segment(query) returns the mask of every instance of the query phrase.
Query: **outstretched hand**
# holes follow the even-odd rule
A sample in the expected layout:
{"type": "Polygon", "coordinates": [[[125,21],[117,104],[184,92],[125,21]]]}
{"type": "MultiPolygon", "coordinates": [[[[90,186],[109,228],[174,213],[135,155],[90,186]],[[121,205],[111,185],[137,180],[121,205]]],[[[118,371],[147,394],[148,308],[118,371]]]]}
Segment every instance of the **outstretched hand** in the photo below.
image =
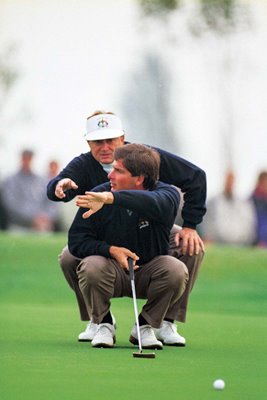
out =
{"type": "Polygon", "coordinates": [[[104,204],[112,204],[113,202],[113,194],[110,192],[85,192],[85,195],[81,195],[77,197],[76,204],[78,206],[82,208],[89,208],[89,211],[86,211],[83,215],[84,219],[88,218],[92,215],[97,212],[102,208],[104,204]]]}
{"type": "Polygon", "coordinates": [[[69,178],[62,178],[57,184],[55,190],[55,195],[60,199],[62,199],[66,197],[65,193],[63,193],[67,190],[72,189],[76,190],[78,187],[76,183],[72,180],[69,178]]]}
{"type": "Polygon", "coordinates": [[[198,234],[198,232],[194,229],[184,227],[176,234],[175,238],[175,242],[178,247],[180,239],[182,242],[182,251],[185,256],[188,252],[190,256],[195,255],[193,254],[198,255],[200,250],[205,251],[205,248],[204,243],[198,234]]]}

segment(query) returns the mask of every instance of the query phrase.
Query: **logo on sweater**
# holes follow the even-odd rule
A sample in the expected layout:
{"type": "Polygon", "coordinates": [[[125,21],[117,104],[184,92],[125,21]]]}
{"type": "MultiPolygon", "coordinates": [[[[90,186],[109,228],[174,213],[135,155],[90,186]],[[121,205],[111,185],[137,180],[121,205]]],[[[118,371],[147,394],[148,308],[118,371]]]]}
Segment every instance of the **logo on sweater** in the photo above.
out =
{"type": "Polygon", "coordinates": [[[108,127],[108,122],[102,118],[98,123],[98,127],[100,128],[104,128],[108,127]]]}
{"type": "Polygon", "coordinates": [[[140,230],[149,226],[150,225],[148,220],[142,219],[141,220],[140,218],[139,223],[138,225],[140,230]]]}

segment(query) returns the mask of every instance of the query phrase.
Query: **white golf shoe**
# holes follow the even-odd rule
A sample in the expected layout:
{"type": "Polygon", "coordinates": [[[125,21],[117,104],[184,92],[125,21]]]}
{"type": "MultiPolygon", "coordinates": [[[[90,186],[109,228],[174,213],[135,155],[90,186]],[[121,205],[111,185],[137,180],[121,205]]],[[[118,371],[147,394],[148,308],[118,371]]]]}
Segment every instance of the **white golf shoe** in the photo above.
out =
{"type": "Polygon", "coordinates": [[[114,326],[108,323],[103,323],[98,325],[97,331],[91,343],[92,347],[103,348],[112,348],[114,345],[116,341],[115,334],[115,330],[114,326]]]}
{"type": "Polygon", "coordinates": [[[159,329],[154,329],[156,337],[159,340],[165,345],[174,346],[178,346],[182,347],[186,345],[186,339],[177,332],[177,328],[175,324],[167,321],[163,321],[162,327],[159,329]]]}
{"type": "MultiPolygon", "coordinates": [[[[90,321],[89,322],[86,327],[85,331],[81,332],[78,336],[78,341],[83,342],[91,342],[93,339],[97,331],[98,325],[90,321]]],[[[111,313],[112,317],[113,324],[115,328],[116,330],[116,322],[115,318],[113,314],[112,315],[111,313]]]]}
{"type": "Polygon", "coordinates": [[[88,342],[92,341],[97,331],[98,326],[99,325],[92,322],[90,320],[86,327],[85,331],[81,332],[78,336],[78,341],[83,342],[88,342]]]}
{"type": "MultiPolygon", "coordinates": [[[[149,325],[142,325],[144,326],[140,326],[140,330],[141,342],[142,348],[147,349],[162,349],[163,347],[161,341],[157,340],[157,339],[154,332],[152,327],[149,325]]],[[[138,339],[136,323],[133,327],[129,341],[134,345],[138,345],[138,339]]]]}

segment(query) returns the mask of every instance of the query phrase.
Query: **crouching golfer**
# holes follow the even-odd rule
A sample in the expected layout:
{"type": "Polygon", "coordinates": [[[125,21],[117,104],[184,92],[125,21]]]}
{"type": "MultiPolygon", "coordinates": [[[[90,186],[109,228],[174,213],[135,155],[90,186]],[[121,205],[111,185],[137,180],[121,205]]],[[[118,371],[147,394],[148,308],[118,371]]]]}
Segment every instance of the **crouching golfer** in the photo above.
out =
{"type": "MultiPolygon", "coordinates": [[[[110,299],[127,296],[132,298],[130,278],[128,272],[128,257],[133,258],[135,266],[135,282],[137,298],[147,299],[139,316],[142,347],[162,349],[163,344],[174,343],[174,338],[164,337],[171,332],[164,329],[163,320],[173,324],[171,335],[178,335],[174,321],[178,319],[179,301],[187,285],[188,273],[185,264],[176,258],[168,255],[170,231],[176,217],[180,199],[177,189],[170,185],[158,182],[160,156],[155,150],[139,144],[129,144],[116,148],[112,171],[108,175],[110,182],[97,187],[92,191],[78,197],[76,203],[80,208],[77,213],[68,234],[68,244],[70,252],[81,260],[77,269],[80,289],[92,322],[98,325],[97,331],[91,343],[93,347],[113,347],[115,342],[115,329],[110,311],[110,299]],[[83,209],[89,207],[89,212],[83,209]]],[[[134,324],[130,338],[131,343],[138,344],[136,327],[134,324]]]]}

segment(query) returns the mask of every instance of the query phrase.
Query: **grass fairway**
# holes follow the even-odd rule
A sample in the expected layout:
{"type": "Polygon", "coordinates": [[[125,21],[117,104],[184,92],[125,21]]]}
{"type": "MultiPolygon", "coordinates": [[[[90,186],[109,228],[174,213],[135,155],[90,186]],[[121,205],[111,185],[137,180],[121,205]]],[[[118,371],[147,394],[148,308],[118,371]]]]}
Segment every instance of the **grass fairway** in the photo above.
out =
{"type": "Polygon", "coordinates": [[[199,278],[192,294],[187,324],[180,326],[179,331],[187,337],[187,348],[166,348],[156,353],[156,359],[136,359],[132,357],[133,347],[128,341],[129,333],[134,321],[132,299],[115,299],[112,303],[112,308],[117,320],[117,347],[113,349],[93,349],[89,344],[77,342],[77,336],[84,326],[79,319],[73,294],[66,285],[57,263],[57,255],[65,243],[65,236],[22,236],[0,235],[0,338],[1,344],[0,383],[0,400],[58,400],[99,399],[118,400],[122,399],[153,400],[163,399],[200,400],[218,399],[237,400],[263,400],[267,397],[267,250],[212,247],[208,248],[199,278]],[[225,379],[226,387],[224,391],[214,391],[211,383],[218,378],[225,379]]]}

